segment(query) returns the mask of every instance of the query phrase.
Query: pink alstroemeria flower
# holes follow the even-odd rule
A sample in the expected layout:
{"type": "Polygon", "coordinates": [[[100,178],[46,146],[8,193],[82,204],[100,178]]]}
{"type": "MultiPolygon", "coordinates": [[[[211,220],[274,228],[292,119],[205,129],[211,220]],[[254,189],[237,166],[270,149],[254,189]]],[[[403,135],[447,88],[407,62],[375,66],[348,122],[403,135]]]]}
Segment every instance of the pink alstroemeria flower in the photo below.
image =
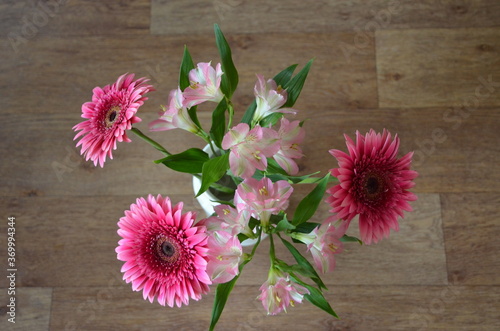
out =
{"type": "Polygon", "coordinates": [[[272,78],[266,81],[262,75],[257,75],[257,81],[254,88],[254,92],[256,99],[256,108],[253,119],[254,123],[258,123],[262,119],[274,112],[289,113],[297,113],[293,109],[287,108],[280,108],[287,102],[287,92],[279,86],[276,83],[272,78]]]}
{"type": "Polygon", "coordinates": [[[270,157],[277,153],[280,147],[280,143],[278,133],[272,129],[256,126],[251,131],[248,124],[244,123],[240,123],[227,132],[224,137],[222,143],[222,148],[226,150],[230,149],[229,161],[231,170],[234,175],[244,178],[250,178],[254,173],[256,169],[263,170],[267,169],[267,157],[270,157]]]}
{"type": "Polygon", "coordinates": [[[282,311],[286,312],[286,308],[291,305],[293,307],[295,303],[302,303],[303,296],[310,293],[308,289],[290,280],[288,275],[274,269],[270,270],[268,279],[260,288],[261,294],[257,297],[262,303],[269,315],[276,315],[282,311]]]}
{"type": "Polygon", "coordinates": [[[303,155],[302,151],[299,145],[303,142],[305,135],[305,130],[300,125],[300,121],[293,121],[291,122],[282,117],[278,134],[281,142],[280,149],[273,157],[282,168],[290,175],[296,175],[299,171],[298,165],[296,163],[293,159],[300,159],[303,155]]]}
{"type": "Polygon", "coordinates": [[[209,231],[224,231],[229,233],[234,236],[243,233],[249,237],[253,237],[253,231],[249,228],[248,223],[251,215],[249,211],[244,209],[239,210],[230,206],[221,204],[214,207],[217,216],[213,216],[203,220],[203,224],[207,229],[209,231]]]}
{"type": "Polygon", "coordinates": [[[344,235],[348,227],[349,223],[341,220],[334,225],[336,218],[330,217],[318,227],[308,234],[297,233],[293,235],[293,237],[305,243],[309,252],[310,252],[317,268],[323,273],[330,272],[334,270],[336,262],[334,255],[343,252],[343,244],[340,240],[344,235]]]}
{"type": "Polygon", "coordinates": [[[189,78],[191,85],[184,90],[184,105],[187,109],[206,101],[210,101],[218,103],[221,101],[224,96],[220,88],[222,72],[220,63],[217,64],[215,69],[212,67],[210,62],[206,63],[198,63],[197,68],[193,69],[189,72],[189,78]]]}
{"type": "Polygon", "coordinates": [[[184,98],[182,91],[178,88],[171,91],[169,95],[169,107],[159,114],[160,115],[159,119],[152,121],[149,125],[150,131],[162,131],[180,128],[196,134],[200,130],[191,119],[188,113],[187,108],[183,106],[184,98]]]}
{"type": "Polygon", "coordinates": [[[216,231],[210,234],[207,245],[208,249],[207,258],[208,256],[207,272],[213,283],[225,283],[231,280],[239,273],[239,268],[238,270],[240,260],[243,254],[242,247],[237,237],[233,236],[229,233],[224,231],[216,231]]]}
{"type": "Polygon", "coordinates": [[[260,220],[262,225],[265,226],[269,223],[270,216],[273,214],[278,214],[281,210],[285,210],[288,206],[289,202],[288,199],[293,192],[293,188],[286,180],[281,180],[274,183],[268,178],[264,177],[260,181],[250,177],[238,185],[234,199],[236,204],[244,204],[248,210],[252,212],[252,216],[260,220]]]}

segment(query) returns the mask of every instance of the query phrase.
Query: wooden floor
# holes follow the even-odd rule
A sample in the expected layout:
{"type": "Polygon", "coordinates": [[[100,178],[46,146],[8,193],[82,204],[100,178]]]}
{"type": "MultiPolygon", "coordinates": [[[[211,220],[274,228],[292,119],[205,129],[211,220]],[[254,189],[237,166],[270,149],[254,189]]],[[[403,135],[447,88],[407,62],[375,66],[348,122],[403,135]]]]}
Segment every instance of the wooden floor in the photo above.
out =
{"type": "MultiPolygon", "coordinates": [[[[183,45],[188,45],[195,62],[218,61],[212,29],[218,22],[231,45],[241,81],[234,99],[239,116],[252,100],[256,72],[269,77],[295,62],[301,66],[314,57],[314,64],[297,105],[299,119],[306,119],[305,158],[300,165],[304,173],[329,170],[337,165],[327,151],[332,148],[344,149],[343,133],[386,128],[400,136],[402,152],[415,151],[414,167],[420,174],[414,191],[419,197],[401,224],[401,230],[379,244],[370,246],[351,245],[338,259],[337,269],[323,278],[329,289],[327,297],[341,319],[336,320],[307,302],[290,309],[288,314],[267,317],[256,298],[268,271],[267,242],[241,276],[217,329],[223,330],[500,330],[500,3],[496,0],[402,1],[310,1],[243,0],[129,1],[44,1],[27,0],[0,2],[0,143],[0,192],[1,330],[207,330],[214,293],[179,310],[148,303],[121,280],[121,262],[116,259],[117,222],[136,197],[160,193],[185,203],[186,208],[202,212],[192,194],[189,177],[150,162],[162,156],[138,139],[129,144],[122,143],[102,170],[83,160],[74,144],[72,126],[79,122],[81,103],[90,100],[92,88],[110,83],[126,71],[149,77],[157,90],[141,110],[143,122],[136,126],[145,131],[169,93],[176,86],[183,45]],[[8,323],[7,220],[10,215],[16,217],[16,324],[8,323]]],[[[184,131],[150,134],[175,153],[204,143],[184,131]]],[[[316,217],[319,221],[329,213],[325,203],[316,217]]],[[[202,122],[210,120],[210,113],[201,111],[202,122]]],[[[276,253],[285,256],[283,248],[276,253]]]]}

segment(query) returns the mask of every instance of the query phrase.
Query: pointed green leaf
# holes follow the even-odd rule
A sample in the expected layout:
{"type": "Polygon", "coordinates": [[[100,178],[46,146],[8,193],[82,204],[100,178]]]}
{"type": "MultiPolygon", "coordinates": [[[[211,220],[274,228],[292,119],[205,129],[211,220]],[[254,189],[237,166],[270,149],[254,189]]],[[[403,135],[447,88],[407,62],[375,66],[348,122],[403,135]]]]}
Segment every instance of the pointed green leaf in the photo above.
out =
{"type": "Polygon", "coordinates": [[[310,60],[299,73],[292,78],[287,84],[283,86],[286,90],[288,94],[287,101],[283,107],[287,108],[289,107],[293,107],[300,94],[305,81],[313,61],[314,60],[310,60]]]}
{"type": "Polygon", "coordinates": [[[176,171],[193,174],[201,173],[204,163],[209,160],[208,154],[200,149],[196,148],[192,148],[178,154],[174,154],[159,160],[153,161],[158,164],[162,163],[166,166],[176,171]]]}
{"type": "Polygon", "coordinates": [[[360,244],[361,245],[363,245],[363,242],[359,239],[355,237],[344,234],[344,236],[340,238],[340,241],[343,242],[356,242],[360,244]]]}
{"type": "Polygon", "coordinates": [[[274,76],[273,80],[276,82],[277,86],[280,86],[284,87],[290,80],[292,76],[294,71],[298,65],[297,64],[293,64],[282,71],[275,76],[274,76]]]}
{"type": "Polygon", "coordinates": [[[217,24],[215,24],[214,27],[216,42],[219,53],[221,58],[222,70],[224,73],[221,79],[221,89],[224,94],[230,99],[232,95],[236,89],[238,84],[238,73],[233,62],[232,57],[231,50],[222,32],[217,24]]]}
{"type": "Polygon", "coordinates": [[[226,303],[229,296],[244,267],[251,259],[246,259],[240,264],[239,269],[239,273],[231,281],[221,284],[217,285],[214,302],[212,309],[212,313],[210,326],[209,331],[213,331],[221,315],[226,303]]]}
{"type": "Polygon", "coordinates": [[[292,223],[296,226],[308,220],[313,216],[317,209],[324,196],[326,189],[327,184],[329,181],[330,174],[328,173],[318,184],[299,204],[296,209],[293,219],[292,223]]]}
{"type": "Polygon", "coordinates": [[[202,173],[202,181],[200,189],[196,196],[198,196],[205,192],[210,186],[213,183],[217,182],[227,171],[229,167],[229,152],[218,157],[210,159],[203,164],[202,173]]]}
{"type": "Polygon", "coordinates": [[[306,233],[310,233],[317,227],[321,225],[319,223],[309,222],[306,222],[302,223],[296,227],[294,232],[306,233]]]}
{"type": "Polygon", "coordinates": [[[307,284],[303,285],[308,289],[310,293],[304,295],[304,298],[319,308],[323,310],[336,318],[339,318],[326,299],[321,291],[314,287],[307,284]]]}
{"type": "Polygon", "coordinates": [[[226,303],[229,296],[236,282],[240,275],[237,275],[230,281],[226,283],[220,284],[217,286],[215,296],[214,303],[212,309],[212,314],[210,326],[209,331],[213,331],[221,315],[226,303]]]}
{"type": "Polygon", "coordinates": [[[217,147],[222,148],[221,144],[223,137],[225,133],[225,128],[226,122],[225,113],[227,109],[227,103],[224,97],[213,112],[212,117],[212,126],[210,130],[211,137],[217,147]]]}
{"type": "Polygon", "coordinates": [[[241,121],[241,123],[245,123],[250,125],[252,121],[256,108],[256,103],[255,98],[252,103],[250,105],[245,112],[241,121]]]}
{"type": "Polygon", "coordinates": [[[309,273],[315,276],[311,277],[310,278],[321,288],[327,289],[326,288],[326,287],[314,268],[306,258],[302,256],[302,255],[294,246],[294,245],[284,239],[280,237],[283,243],[288,249],[290,251],[294,258],[300,266],[304,268],[309,273]]]}
{"type": "Polygon", "coordinates": [[[189,76],[189,72],[193,69],[195,68],[194,65],[192,58],[187,48],[187,46],[185,46],[182,60],[180,69],[179,80],[179,86],[182,92],[184,89],[190,85],[189,76]]]}
{"type": "Polygon", "coordinates": [[[275,125],[278,121],[280,121],[283,116],[284,116],[283,113],[278,112],[274,112],[264,118],[260,121],[260,125],[263,127],[271,127],[275,125]]]}

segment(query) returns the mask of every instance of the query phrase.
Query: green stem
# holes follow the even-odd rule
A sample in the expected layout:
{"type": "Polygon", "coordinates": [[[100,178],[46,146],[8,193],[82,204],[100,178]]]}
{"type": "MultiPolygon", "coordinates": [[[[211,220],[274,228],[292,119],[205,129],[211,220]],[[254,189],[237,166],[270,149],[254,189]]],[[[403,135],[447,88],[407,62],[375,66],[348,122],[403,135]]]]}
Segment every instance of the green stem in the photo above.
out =
{"type": "Polygon", "coordinates": [[[142,139],[148,143],[156,149],[165,155],[168,156],[172,155],[172,154],[168,152],[165,148],[155,141],[147,136],[138,129],[136,128],[132,128],[130,131],[132,132],[142,139]]]}
{"type": "Polygon", "coordinates": [[[276,258],[275,253],[274,241],[272,233],[269,233],[270,245],[270,253],[271,267],[273,267],[275,263],[276,258]]]}
{"type": "Polygon", "coordinates": [[[259,225],[259,227],[257,233],[257,241],[254,245],[251,252],[249,257],[246,263],[245,264],[249,262],[253,257],[255,253],[257,248],[261,241],[262,229],[259,225]]]}
{"type": "Polygon", "coordinates": [[[228,131],[232,128],[232,124],[234,113],[234,108],[230,99],[226,99],[228,107],[229,117],[227,129],[228,131]]]}

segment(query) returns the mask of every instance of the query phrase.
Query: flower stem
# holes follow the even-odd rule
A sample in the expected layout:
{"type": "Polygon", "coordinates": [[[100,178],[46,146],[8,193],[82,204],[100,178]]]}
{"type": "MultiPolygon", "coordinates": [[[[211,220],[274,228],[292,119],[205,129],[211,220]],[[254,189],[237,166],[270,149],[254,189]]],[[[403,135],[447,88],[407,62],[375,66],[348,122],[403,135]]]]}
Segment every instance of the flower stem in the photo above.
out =
{"type": "Polygon", "coordinates": [[[234,108],[230,99],[227,99],[227,103],[228,107],[229,117],[227,129],[228,131],[232,128],[232,124],[234,113],[234,108]]]}
{"type": "Polygon", "coordinates": [[[168,156],[172,155],[172,154],[168,152],[165,148],[155,141],[147,136],[137,128],[132,128],[130,131],[132,132],[142,139],[148,143],[156,149],[165,155],[168,156]]]}
{"type": "Polygon", "coordinates": [[[275,257],[275,252],[274,241],[272,233],[269,233],[270,245],[270,255],[271,265],[272,267],[275,265],[276,255],[275,257]]]}

